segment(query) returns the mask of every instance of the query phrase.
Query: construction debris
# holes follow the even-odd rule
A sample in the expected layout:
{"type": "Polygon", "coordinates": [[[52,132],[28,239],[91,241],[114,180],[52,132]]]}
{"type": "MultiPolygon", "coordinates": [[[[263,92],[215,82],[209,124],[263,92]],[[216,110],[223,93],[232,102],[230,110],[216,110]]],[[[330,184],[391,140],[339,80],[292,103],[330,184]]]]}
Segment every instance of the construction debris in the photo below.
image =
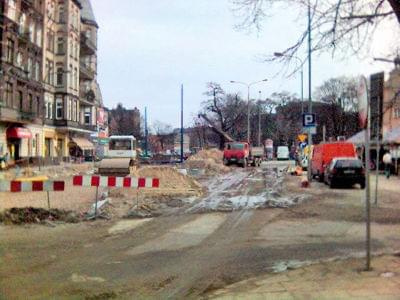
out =
{"type": "Polygon", "coordinates": [[[185,167],[189,169],[204,169],[208,175],[220,173],[227,173],[231,169],[223,164],[223,152],[217,149],[211,149],[209,150],[201,150],[196,154],[188,158],[188,159],[185,163],[185,167]]]}
{"type": "Polygon", "coordinates": [[[70,211],[60,210],[56,209],[52,209],[48,210],[40,208],[27,207],[25,208],[13,208],[6,210],[0,214],[0,222],[6,225],[17,224],[15,225],[26,224],[46,224],[47,221],[59,221],[69,223],[75,223],[79,222],[81,218],[74,212],[70,211]]]}

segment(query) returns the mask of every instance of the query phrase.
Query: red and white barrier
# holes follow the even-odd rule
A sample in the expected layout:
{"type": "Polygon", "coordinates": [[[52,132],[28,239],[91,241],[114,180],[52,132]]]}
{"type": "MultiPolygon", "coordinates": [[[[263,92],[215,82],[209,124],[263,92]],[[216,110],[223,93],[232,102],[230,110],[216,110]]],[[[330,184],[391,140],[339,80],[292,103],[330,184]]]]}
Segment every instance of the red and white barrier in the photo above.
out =
{"type": "Polygon", "coordinates": [[[65,185],[64,181],[33,181],[29,182],[13,181],[0,181],[0,192],[31,192],[54,191],[64,191],[65,185]]]}
{"type": "Polygon", "coordinates": [[[73,186],[100,187],[109,187],[132,188],[159,188],[159,178],[145,178],[125,177],[103,176],[73,176],[73,186]]]}

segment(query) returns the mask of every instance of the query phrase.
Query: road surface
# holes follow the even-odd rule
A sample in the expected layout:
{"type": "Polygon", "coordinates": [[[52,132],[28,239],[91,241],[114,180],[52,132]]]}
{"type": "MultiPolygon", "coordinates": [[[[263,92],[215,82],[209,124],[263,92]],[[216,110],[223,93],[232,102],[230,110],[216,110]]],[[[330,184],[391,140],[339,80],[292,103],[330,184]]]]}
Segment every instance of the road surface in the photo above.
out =
{"type": "MultiPolygon", "coordinates": [[[[245,170],[238,168],[226,175],[217,176],[206,183],[210,190],[204,198],[196,200],[179,209],[177,213],[150,219],[130,219],[89,222],[59,225],[55,227],[37,226],[0,226],[1,245],[0,286],[0,295],[8,299],[63,297],[80,299],[100,297],[153,298],[195,298],[206,295],[210,291],[240,280],[281,269],[291,263],[306,262],[335,257],[342,257],[362,254],[364,243],[362,209],[358,209],[358,200],[350,200],[361,191],[337,191],[329,193],[330,189],[312,192],[301,191],[298,187],[298,178],[288,177],[264,165],[261,169],[249,168],[245,170]],[[300,194],[304,197],[281,207],[271,205],[270,198],[276,201],[292,199],[300,194]],[[342,195],[341,203],[355,203],[349,206],[336,206],[338,192],[342,195]]],[[[390,252],[400,244],[398,233],[399,210],[393,212],[391,223],[385,222],[387,216],[381,218],[373,229],[373,242],[374,252],[390,252]]]]}

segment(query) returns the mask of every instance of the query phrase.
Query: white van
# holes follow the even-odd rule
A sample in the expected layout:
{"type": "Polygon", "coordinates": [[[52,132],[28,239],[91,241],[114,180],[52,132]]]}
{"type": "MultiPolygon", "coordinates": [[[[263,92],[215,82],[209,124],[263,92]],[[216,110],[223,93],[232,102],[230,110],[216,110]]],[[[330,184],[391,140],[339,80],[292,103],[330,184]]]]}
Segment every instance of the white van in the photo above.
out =
{"type": "Polygon", "coordinates": [[[277,160],[289,160],[289,150],[288,146],[279,146],[277,149],[277,160]]]}

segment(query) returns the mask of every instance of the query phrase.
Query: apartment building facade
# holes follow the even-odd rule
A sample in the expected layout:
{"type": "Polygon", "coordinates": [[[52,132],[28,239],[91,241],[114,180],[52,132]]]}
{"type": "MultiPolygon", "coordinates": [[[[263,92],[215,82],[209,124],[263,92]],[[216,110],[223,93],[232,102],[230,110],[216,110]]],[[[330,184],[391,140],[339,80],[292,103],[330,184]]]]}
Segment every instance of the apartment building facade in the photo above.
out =
{"type": "Polygon", "coordinates": [[[43,95],[43,89],[41,81],[42,76],[43,42],[43,0],[8,0],[1,2],[0,33],[1,44],[0,51],[1,62],[0,69],[1,74],[0,79],[0,153],[8,153],[10,157],[17,160],[21,157],[37,157],[41,155],[42,143],[43,95]]]}
{"type": "MultiPolygon", "coordinates": [[[[400,59],[398,59],[398,62],[393,70],[389,74],[388,80],[385,83],[384,91],[383,112],[383,134],[384,136],[389,132],[394,130],[400,127],[400,59]]],[[[399,139],[400,142],[400,136],[399,139]]]]}
{"type": "Polygon", "coordinates": [[[6,0],[2,2],[1,21],[1,70],[4,74],[0,81],[0,153],[7,151],[12,159],[31,157],[43,157],[50,161],[68,160],[71,155],[83,154],[84,151],[91,151],[95,147],[88,139],[97,133],[99,128],[104,127],[99,117],[104,113],[100,89],[97,80],[97,34],[98,26],[89,0],[6,0]]]}

